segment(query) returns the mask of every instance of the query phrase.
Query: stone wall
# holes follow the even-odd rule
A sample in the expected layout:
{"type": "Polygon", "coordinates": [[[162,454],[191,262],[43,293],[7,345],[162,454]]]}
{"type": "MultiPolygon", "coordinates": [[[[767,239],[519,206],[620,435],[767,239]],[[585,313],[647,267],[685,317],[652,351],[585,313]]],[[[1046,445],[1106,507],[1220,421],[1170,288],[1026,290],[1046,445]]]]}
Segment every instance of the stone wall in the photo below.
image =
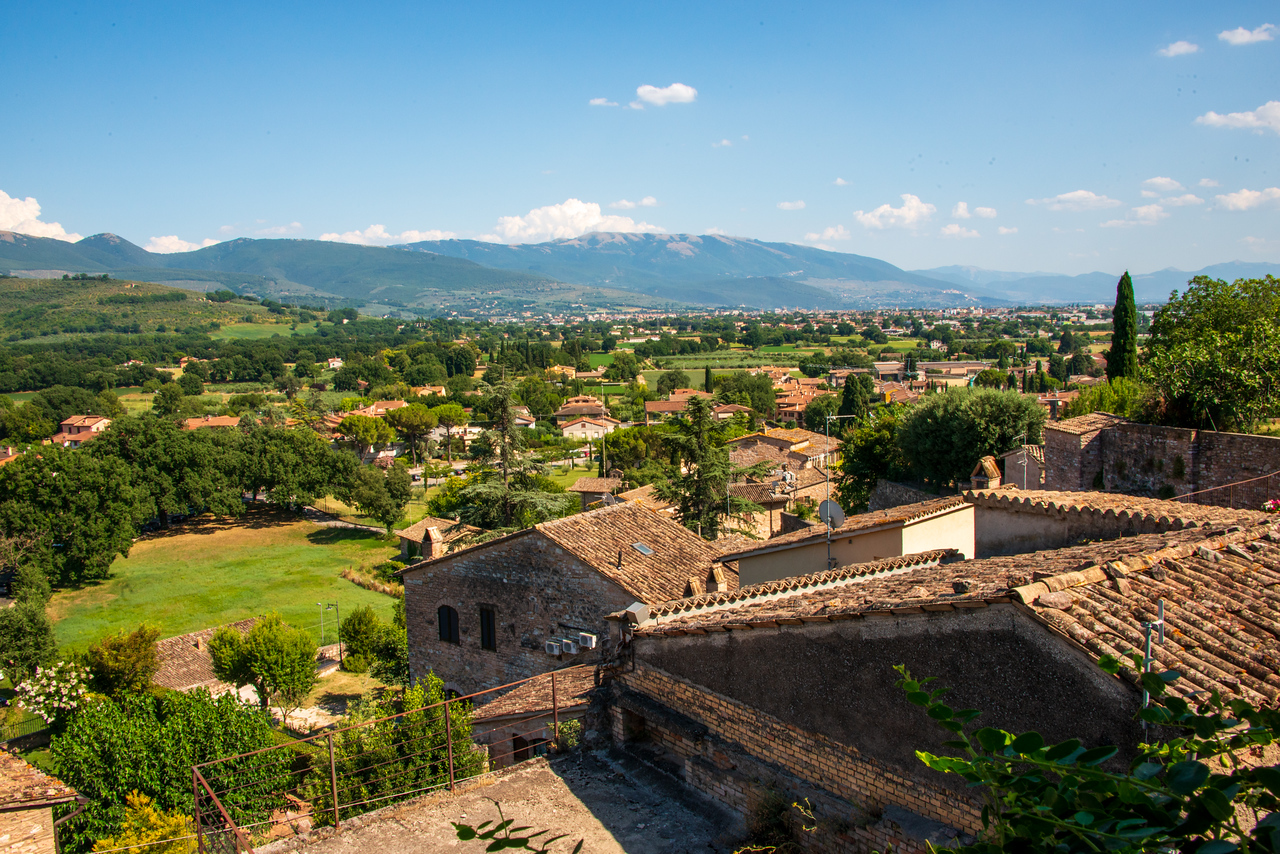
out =
{"type": "Polygon", "coordinates": [[[52,809],[47,808],[0,813],[0,850],[8,854],[55,854],[56,848],[52,809]]]}
{"type": "Polygon", "coordinates": [[[939,496],[902,484],[880,479],[870,494],[868,510],[873,511],[888,509],[899,506],[917,503],[935,498],[939,496]]]}
{"type": "Polygon", "coordinates": [[[1258,509],[1265,500],[1280,497],[1280,477],[1263,477],[1280,470],[1280,438],[1121,422],[1081,436],[1050,428],[1045,431],[1046,489],[1075,491],[1095,489],[1168,498],[1196,492],[1195,503],[1258,509]],[[1221,489],[1215,488],[1261,477],[1252,483],[1221,489]]]}
{"type": "Polygon", "coordinates": [[[546,640],[593,631],[603,643],[609,634],[604,615],[630,606],[635,597],[534,529],[492,545],[471,549],[405,573],[405,604],[411,674],[418,678],[433,670],[449,688],[465,695],[502,685],[567,665],[598,659],[600,650],[551,657],[543,650],[546,640]],[[459,620],[459,644],[440,641],[437,614],[441,604],[457,609],[459,620]],[[495,610],[497,650],[481,649],[479,608],[483,606],[495,610]]]}

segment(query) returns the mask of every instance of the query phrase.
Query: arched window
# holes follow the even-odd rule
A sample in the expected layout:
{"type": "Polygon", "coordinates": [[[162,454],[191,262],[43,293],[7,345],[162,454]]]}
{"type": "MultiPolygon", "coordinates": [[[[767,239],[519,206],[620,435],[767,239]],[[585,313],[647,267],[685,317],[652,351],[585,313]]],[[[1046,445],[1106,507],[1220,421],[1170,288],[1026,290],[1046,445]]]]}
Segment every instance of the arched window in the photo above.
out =
{"type": "Polygon", "coordinates": [[[456,644],[460,644],[458,614],[452,606],[442,605],[438,609],[438,616],[439,636],[441,641],[456,644]]]}

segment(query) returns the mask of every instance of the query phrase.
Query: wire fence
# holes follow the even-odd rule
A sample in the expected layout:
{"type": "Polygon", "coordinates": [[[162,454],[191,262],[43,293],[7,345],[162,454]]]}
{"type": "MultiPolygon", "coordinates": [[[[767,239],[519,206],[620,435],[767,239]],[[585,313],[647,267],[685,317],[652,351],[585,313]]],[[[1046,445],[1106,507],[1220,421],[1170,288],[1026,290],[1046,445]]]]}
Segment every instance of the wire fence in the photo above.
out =
{"type": "Polygon", "coordinates": [[[1197,504],[1219,506],[1235,509],[1262,509],[1264,504],[1280,498],[1280,470],[1256,477],[1178,495],[1172,500],[1185,501],[1197,504]]]}
{"type": "Polygon", "coordinates": [[[49,728],[49,724],[41,718],[34,717],[14,724],[0,727],[0,743],[36,734],[49,728]]]}
{"type": "Polygon", "coordinates": [[[458,783],[540,755],[558,738],[565,672],[594,665],[580,665],[550,674],[550,702],[532,702],[533,710],[502,715],[501,739],[487,747],[476,743],[472,733],[477,706],[547,674],[267,748],[207,762],[192,768],[195,832],[199,852],[251,853],[254,846],[321,827],[339,828],[344,819],[432,791],[452,790],[458,783]]]}

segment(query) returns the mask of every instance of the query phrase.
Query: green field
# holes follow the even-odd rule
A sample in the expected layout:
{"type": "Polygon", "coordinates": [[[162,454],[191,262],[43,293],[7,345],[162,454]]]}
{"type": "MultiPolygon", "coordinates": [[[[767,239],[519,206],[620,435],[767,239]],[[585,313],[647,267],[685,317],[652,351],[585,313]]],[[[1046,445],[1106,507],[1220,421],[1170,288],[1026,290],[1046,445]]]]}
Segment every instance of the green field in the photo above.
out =
{"type": "Polygon", "coordinates": [[[343,612],[368,603],[390,620],[393,599],[361,588],[340,577],[344,568],[365,566],[395,557],[399,548],[368,532],[325,527],[274,511],[257,508],[239,520],[201,520],[144,538],[135,544],[129,557],[116,559],[109,579],[80,589],[57,592],[48,607],[62,652],[80,652],[100,638],[122,629],[131,630],[144,622],[158,627],[165,638],[278,610],[291,625],[308,628],[319,640],[320,611],[316,602],[337,602],[343,612]]]}
{"type": "Polygon", "coordinates": [[[314,334],[316,330],[312,324],[299,324],[296,330],[289,329],[291,324],[253,323],[224,324],[220,329],[209,332],[210,337],[216,340],[265,340],[277,335],[287,337],[314,334]]]}
{"type": "Polygon", "coordinates": [[[592,353],[588,355],[590,368],[594,370],[602,366],[607,366],[613,363],[613,353],[592,353]]]}

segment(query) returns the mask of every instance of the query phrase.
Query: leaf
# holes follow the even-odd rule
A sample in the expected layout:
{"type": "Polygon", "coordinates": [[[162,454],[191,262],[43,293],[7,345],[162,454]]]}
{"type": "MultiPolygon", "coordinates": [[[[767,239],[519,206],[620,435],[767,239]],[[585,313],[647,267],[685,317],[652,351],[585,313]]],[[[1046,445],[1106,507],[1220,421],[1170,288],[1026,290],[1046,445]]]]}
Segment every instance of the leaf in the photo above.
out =
{"type": "Polygon", "coordinates": [[[1081,745],[1080,741],[1076,739],[1070,739],[1070,740],[1062,742],[1049,748],[1045,758],[1050,761],[1056,762],[1074,754],[1080,749],[1081,745]]]}
{"type": "Polygon", "coordinates": [[[942,721],[948,720],[953,717],[953,710],[944,704],[939,703],[928,708],[927,714],[932,718],[942,721]]]}
{"type": "Polygon", "coordinates": [[[911,703],[920,706],[928,706],[930,699],[929,694],[919,691],[912,691],[907,693],[907,700],[911,703]]]}
{"type": "Polygon", "coordinates": [[[1222,791],[1212,788],[1208,788],[1201,793],[1200,802],[1208,811],[1213,818],[1219,821],[1224,821],[1231,817],[1233,813],[1231,802],[1222,791]]]}
{"type": "Polygon", "coordinates": [[[1110,654],[1104,654],[1098,661],[1098,666],[1105,672],[1109,674],[1114,675],[1118,673],[1122,666],[1120,660],[1110,654]]]}
{"type": "Polygon", "coordinates": [[[1280,770],[1273,767],[1266,767],[1262,768],[1258,768],[1253,771],[1254,778],[1273,794],[1280,795],[1280,770]]]}
{"type": "Polygon", "coordinates": [[[1032,753],[1044,746],[1044,739],[1040,734],[1034,731],[1030,731],[1017,736],[1013,741],[1011,746],[1014,751],[1021,754],[1028,754],[1032,753]]]}
{"type": "Polygon", "coordinates": [[[1133,776],[1137,779],[1143,781],[1148,780],[1157,775],[1163,770],[1163,766],[1157,763],[1151,762],[1144,762],[1137,767],[1133,772],[1133,776]]]}
{"type": "Polygon", "coordinates": [[[1087,826],[1093,823],[1094,817],[1092,814],[1084,811],[1079,811],[1074,814],[1073,818],[1076,823],[1087,826]]]}
{"type": "Polygon", "coordinates": [[[980,729],[974,733],[974,736],[985,751],[993,753],[1001,749],[1005,746],[1008,736],[1008,734],[1001,730],[987,727],[980,729]]]}
{"type": "Polygon", "coordinates": [[[1197,854],[1226,854],[1238,850],[1238,846],[1230,841],[1222,839],[1208,841],[1196,849],[1197,854]]]}
{"type": "Polygon", "coordinates": [[[1119,751],[1115,746],[1103,745],[1086,751],[1078,757],[1077,762],[1082,765],[1091,766],[1100,764],[1115,755],[1119,751]]]}
{"type": "Polygon", "coordinates": [[[1193,792],[1207,780],[1210,772],[1208,767],[1201,762],[1193,761],[1183,761],[1170,766],[1166,775],[1166,781],[1170,789],[1178,795],[1187,795],[1193,792]]]}

